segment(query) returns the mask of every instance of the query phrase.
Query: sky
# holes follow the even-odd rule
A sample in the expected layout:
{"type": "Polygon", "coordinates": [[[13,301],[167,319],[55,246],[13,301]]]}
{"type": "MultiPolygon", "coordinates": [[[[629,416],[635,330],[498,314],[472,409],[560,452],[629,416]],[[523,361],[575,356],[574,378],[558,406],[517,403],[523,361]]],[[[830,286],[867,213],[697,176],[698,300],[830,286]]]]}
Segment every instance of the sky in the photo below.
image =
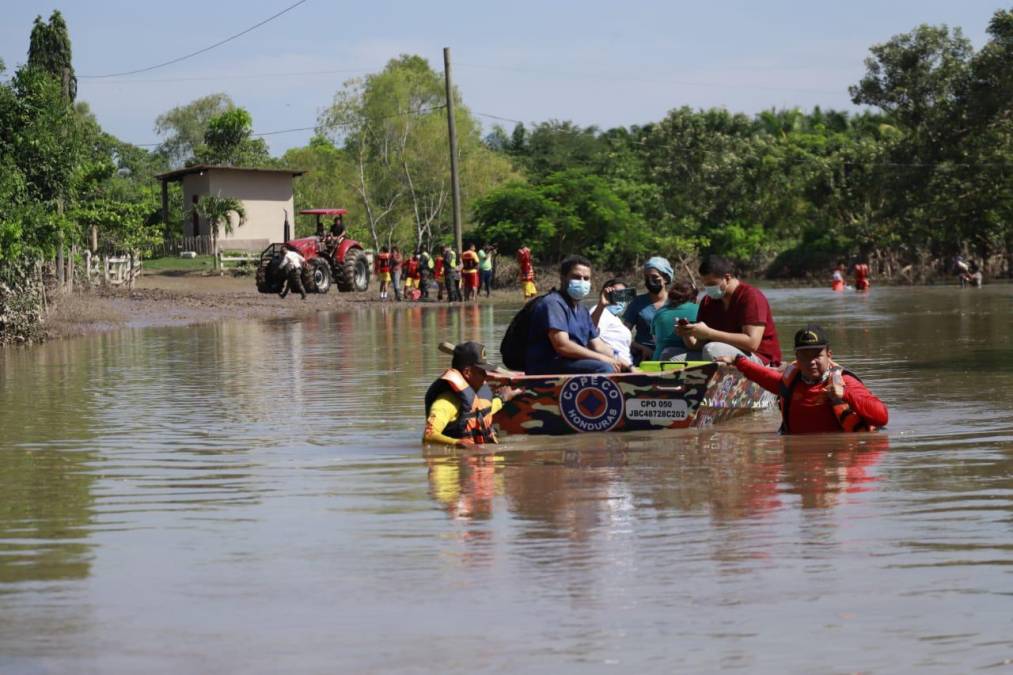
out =
{"type": "MultiPolygon", "coordinates": [[[[225,92],[252,114],[256,133],[312,127],[346,80],[381,70],[387,61],[401,54],[419,54],[442,73],[442,47],[451,47],[454,83],[487,130],[497,123],[511,129],[518,120],[529,124],[554,119],[607,128],[658,121],[671,109],[721,107],[751,115],[769,108],[819,107],[854,110],[846,88],[861,79],[870,47],[924,23],[960,27],[977,49],[985,43],[987,23],[995,11],[1009,6],[995,0],[851,0],[847,2],[756,1],[516,0],[509,2],[430,0],[426,2],[309,0],[274,20],[229,43],[188,60],[142,74],[111,78],[84,77],[139,69],[200,50],[292,6],[295,0],[180,0],[170,3],[147,0],[19,0],[7,4],[0,30],[0,56],[9,72],[25,61],[33,18],[60,9],[69,25],[80,100],[88,102],[105,131],[134,144],[158,144],[153,122],[160,113],[209,93],[225,92]]],[[[274,155],[307,142],[313,130],[265,135],[274,155]]]]}

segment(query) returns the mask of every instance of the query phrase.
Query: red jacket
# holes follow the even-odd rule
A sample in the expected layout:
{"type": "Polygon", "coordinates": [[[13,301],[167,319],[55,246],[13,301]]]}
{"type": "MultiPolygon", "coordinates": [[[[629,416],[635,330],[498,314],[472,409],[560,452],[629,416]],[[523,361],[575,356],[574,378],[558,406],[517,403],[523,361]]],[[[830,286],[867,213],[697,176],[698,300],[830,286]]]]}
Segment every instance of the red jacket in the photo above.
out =
{"type": "MultiPolygon", "coordinates": [[[[843,430],[840,422],[825,394],[826,383],[807,384],[800,377],[793,389],[787,426],[791,434],[838,432],[843,430]]],[[[884,427],[888,421],[888,408],[856,378],[844,373],[844,402],[870,427],[884,427]]],[[[780,396],[783,376],[782,371],[761,365],[744,358],[736,359],[735,366],[750,380],[780,396]]]]}

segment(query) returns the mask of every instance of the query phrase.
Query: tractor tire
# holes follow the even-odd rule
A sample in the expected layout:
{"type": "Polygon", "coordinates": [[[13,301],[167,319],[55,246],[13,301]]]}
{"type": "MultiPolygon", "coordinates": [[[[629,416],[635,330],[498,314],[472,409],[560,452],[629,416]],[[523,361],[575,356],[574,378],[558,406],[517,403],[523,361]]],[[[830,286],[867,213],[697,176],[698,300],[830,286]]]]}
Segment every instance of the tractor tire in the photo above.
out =
{"type": "Polygon", "coordinates": [[[277,259],[273,259],[267,264],[263,264],[256,270],[256,282],[257,290],[261,293],[279,293],[281,289],[281,284],[278,280],[278,263],[277,259]]]}
{"type": "Polygon", "coordinates": [[[351,249],[346,253],[344,262],[336,267],[338,273],[335,282],[340,292],[364,292],[368,290],[370,271],[368,260],[365,252],[360,249],[351,249]]]}
{"type": "Polygon", "coordinates": [[[326,294],[330,289],[332,281],[331,278],[330,267],[326,259],[318,257],[310,260],[306,268],[304,268],[304,283],[308,291],[326,294]],[[305,275],[308,275],[310,279],[308,286],[305,281],[305,275]]]}

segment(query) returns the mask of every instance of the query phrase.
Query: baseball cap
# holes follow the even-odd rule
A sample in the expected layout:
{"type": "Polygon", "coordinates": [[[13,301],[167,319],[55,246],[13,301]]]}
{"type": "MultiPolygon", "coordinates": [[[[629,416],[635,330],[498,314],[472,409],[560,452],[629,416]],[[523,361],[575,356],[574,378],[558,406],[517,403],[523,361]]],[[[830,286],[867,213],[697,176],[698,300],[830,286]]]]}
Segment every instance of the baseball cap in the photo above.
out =
{"type": "Polygon", "coordinates": [[[820,348],[829,346],[829,342],[825,332],[819,325],[813,324],[808,324],[803,328],[796,332],[794,338],[794,350],[814,348],[820,348]]]}
{"type": "Polygon", "coordinates": [[[486,361],[485,349],[484,345],[472,341],[468,341],[454,346],[452,354],[452,368],[459,370],[467,366],[478,367],[488,372],[497,370],[497,366],[491,364],[486,361]]]}

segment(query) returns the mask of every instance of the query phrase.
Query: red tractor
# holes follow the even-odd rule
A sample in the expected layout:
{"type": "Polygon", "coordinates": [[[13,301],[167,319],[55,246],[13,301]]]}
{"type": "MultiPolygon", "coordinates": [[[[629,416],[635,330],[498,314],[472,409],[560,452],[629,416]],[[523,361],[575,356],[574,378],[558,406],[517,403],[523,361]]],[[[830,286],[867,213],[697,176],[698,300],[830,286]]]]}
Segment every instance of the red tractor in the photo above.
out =
{"type": "Polygon", "coordinates": [[[327,293],[333,281],[340,292],[364,291],[368,289],[370,270],[369,260],[362,246],[354,240],[346,236],[342,217],[347,213],[347,209],[307,209],[299,213],[316,216],[316,235],[272,244],[262,252],[256,275],[257,290],[263,293],[279,293],[285,277],[277,270],[286,247],[293,248],[306,259],[307,263],[303,270],[303,283],[308,292],[327,293]],[[329,232],[325,232],[321,216],[333,216],[335,221],[329,232]]]}

